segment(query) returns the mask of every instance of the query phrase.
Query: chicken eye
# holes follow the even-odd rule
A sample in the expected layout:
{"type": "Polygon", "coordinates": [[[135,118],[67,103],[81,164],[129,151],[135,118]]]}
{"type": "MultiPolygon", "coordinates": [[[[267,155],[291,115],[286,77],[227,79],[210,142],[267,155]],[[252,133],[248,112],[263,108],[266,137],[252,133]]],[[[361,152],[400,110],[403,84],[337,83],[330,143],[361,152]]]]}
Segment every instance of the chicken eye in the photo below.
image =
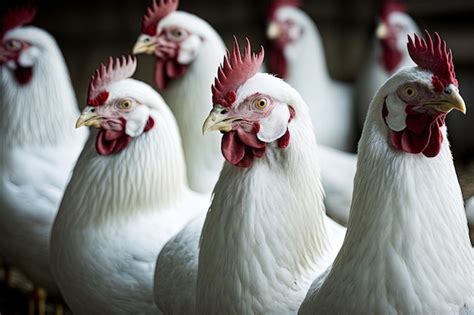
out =
{"type": "Polygon", "coordinates": [[[267,104],[268,104],[268,100],[266,98],[262,98],[255,101],[255,107],[260,110],[264,110],[262,109],[266,108],[267,104]]]}
{"type": "Polygon", "coordinates": [[[417,95],[417,91],[414,87],[410,86],[408,86],[404,88],[404,94],[408,97],[413,97],[417,95]]]}
{"type": "Polygon", "coordinates": [[[10,40],[6,42],[5,47],[9,50],[14,51],[18,51],[21,47],[22,46],[20,42],[16,40],[10,40]]]}
{"type": "Polygon", "coordinates": [[[132,102],[129,100],[123,100],[120,104],[120,109],[127,110],[131,108],[132,106],[132,102]]]}
{"type": "Polygon", "coordinates": [[[176,29],[171,30],[170,34],[172,34],[170,35],[176,39],[179,39],[183,37],[184,33],[185,34],[183,30],[179,29],[176,28],[176,29]]]}

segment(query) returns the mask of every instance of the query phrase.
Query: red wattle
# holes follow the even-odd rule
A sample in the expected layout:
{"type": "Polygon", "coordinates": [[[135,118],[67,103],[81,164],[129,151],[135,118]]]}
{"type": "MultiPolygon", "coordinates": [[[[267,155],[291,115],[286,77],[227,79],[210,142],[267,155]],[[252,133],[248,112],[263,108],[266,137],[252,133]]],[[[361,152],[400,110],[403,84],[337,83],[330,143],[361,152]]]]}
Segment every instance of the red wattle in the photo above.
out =
{"type": "Polygon", "coordinates": [[[402,54],[397,47],[396,38],[392,37],[387,39],[381,40],[381,47],[382,49],[380,58],[384,68],[388,73],[392,73],[396,68],[402,59],[402,54]]]}
{"type": "Polygon", "coordinates": [[[434,123],[431,127],[431,134],[430,141],[427,146],[425,150],[423,152],[424,155],[428,157],[434,157],[438,155],[441,150],[443,139],[442,132],[441,134],[440,126],[435,125],[434,123]]]}
{"type": "Polygon", "coordinates": [[[410,153],[417,154],[423,152],[428,145],[430,140],[431,132],[429,127],[426,134],[426,132],[420,135],[413,133],[406,129],[402,131],[401,142],[401,146],[403,151],[410,153]]]}
{"type": "MultiPolygon", "coordinates": [[[[410,106],[407,106],[406,128],[401,131],[390,131],[390,143],[395,149],[414,154],[422,153],[428,157],[433,157],[439,154],[441,150],[443,139],[441,129],[445,122],[446,113],[439,113],[435,115],[424,113],[415,112],[410,106]]],[[[384,103],[383,114],[385,120],[388,113],[386,105],[384,103]]]]}
{"type": "Polygon", "coordinates": [[[224,134],[221,145],[221,150],[226,160],[230,163],[235,165],[239,163],[244,157],[245,153],[245,146],[239,139],[236,131],[231,131],[224,134]]]}
{"type": "Polygon", "coordinates": [[[167,89],[166,88],[171,80],[178,78],[184,75],[185,72],[188,66],[180,64],[175,60],[165,60],[158,57],[155,61],[155,72],[154,74],[155,78],[155,82],[159,90],[167,89]]]}
{"type": "Polygon", "coordinates": [[[265,147],[265,144],[256,137],[256,133],[252,133],[246,132],[242,129],[237,127],[237,131],[238,137],[243,144],[250,147],[260,149],[265,147]]]}
{"type": "MultiPolygon", "coordinates": [[[[96,139],[96,148],[97,152],[101,155],[108,155],[119,152],[128,146],[133,139],[133,138],[125,133],[126,128],[126,121],[123,117],[118,119],[110,119],[103,121],[99,130],[98,135],[96,139]]],[[[153,128],[155,123],[153,118],[149,117],[145,126],[144,131],[145,133],[153,128]]]]}
{"type": "Polygon", "coordinates": [[[236,164],[236,166],[246,168],[250,167],[253,163],[253,159],[254,155],[251,148],[249,147],[245,147],[245,154],[243,158],[236,164]]]}
{"type": "Polygon", "coordinates": [[[107,134],[111,132],[110,130],[100,129],[96,141],[96,148],[97,152],[101,155],[107,155],[115,153],[120,151],[123,149],[131,142],[132,138],[123,132],[123,134],[117,138],[113,140],[107,140],[108,136],[107,134]]]}
{"type": "Polygon", "coordinates": [[[32,78],[32,67],[23,67],[17,64],[17,67],[14,72],[15,78],[19,85],[24,85],[30,82],[32,78]]]}
{"type": "Polygon", "coordinates": [[[286,78],[288,70],[288,67],[286,58],[284,54],[284,47],[282,47],[282,45],[275,43],[274,42],[271,46],[270,50],[269,63],[269,72],[276,75],[281,78],[284,79],[286,78]]]}
{"type": "Polygon", "coordinates": [[[284,135],[280,138],[278,139],[278,143],[277,143],[279,148],[285,148],[289,145],[290,139],[290,133],[288,129],[287,130],[284,135]]]}

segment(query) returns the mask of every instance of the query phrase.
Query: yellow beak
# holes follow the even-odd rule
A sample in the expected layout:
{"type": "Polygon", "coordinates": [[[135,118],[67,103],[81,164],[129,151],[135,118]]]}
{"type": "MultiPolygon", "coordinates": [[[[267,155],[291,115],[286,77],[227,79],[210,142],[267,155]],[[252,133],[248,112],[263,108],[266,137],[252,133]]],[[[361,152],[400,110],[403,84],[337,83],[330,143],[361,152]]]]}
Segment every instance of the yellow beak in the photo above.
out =
{"type": "Polygon", "coordinates": [[[135,55],[143,53],[148,54],[153,54],[155,50],[156,42],[153,41],[145,42],[138,40],[133,48],[133,54],[135,55]]]}
{"type": "Polygon", "coordinates": [[[82,126],[87,126],[91,127],[100,128],[101,127],[102,117],[99,116],[91,113],[83,113],[78,119],[76,123],[76,128],[78,128],[82,126]]]}
{"type": "Polygon", "coordinates": [[[278,38],[281,34],[281,30],[277,23],[273,22],[271,22],[268,26],[267,31],[267,35],[268,39],[273,40],[278,38]]]}
{"type": "Polygon", "coordinates": [[[445,93],[440,99],[436,99],[429,102],[424,106],[429,106],[434,108],[438,111],[442,112],[447,113],[454,109],[466,114],[466,107],[465,103],[463,99],[457,90],[451,89],[451,93],[447,95],[445,93]]]}
{"type": "Polygon", "coordinates": [[[232,130],[232,122],[238,119],[234,117],[228,117],[227,112],[228,114],[228,109],[223,107],[219,105],[215,105],[206,119],[203,125],[202,130],[203,134],[209,131],[220,131],[227,132],[232,130]]]}
{"type": "Polygon", "coordinates": [[[378,39],[383,39],[387,38],[387,37],[389,33],[387,25],[384,23],[380,23],[377,28],[375,34],[378,39]]]}

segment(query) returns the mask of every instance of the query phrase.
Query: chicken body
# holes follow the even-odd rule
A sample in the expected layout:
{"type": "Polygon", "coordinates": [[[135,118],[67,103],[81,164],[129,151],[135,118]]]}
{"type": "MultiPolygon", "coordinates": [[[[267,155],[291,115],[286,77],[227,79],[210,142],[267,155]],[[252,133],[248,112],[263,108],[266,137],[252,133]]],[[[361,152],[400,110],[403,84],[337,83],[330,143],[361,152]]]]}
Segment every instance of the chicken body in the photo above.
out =
{"type": "Polygon", "coordinates": [[[74,130],[74,123],[79,112],[67,69],[61,53],[54,39],[43,30],[30,26],[14,28],[5,34],[4,42],[15,40],[27,42],[32,46],[22,52],[17,63],[11,61],[0,66],[0,102],[2,109],[0,117],[0,128],[2,135],[0,142],[0,229],[2,237],[0,239],[0,251],[7,261],[16,266],[30,278],[35,285],[47,289],[50,295],[58,292],[50,271],[49,256],[49,239],[51,227],[73,167],[87,137],[87,130],[74,130]],[[23,67],[31,69],[31,77],[28,82],[20,83],[16,75],[23,67]]]}
{"type": "Polygon", "coordinates": [[[465,111],[464,103],[460,97],[454,79],[439,91],[431,84],[439,78],[424,67],[404,69],[389,79],[380,89],[371,104],[359,146],[359,159],[355,182],[353,202],[345,242],[325,280],[317,279],[300,310],[300,314],[333,313],[372,314],[376,313],[431,314],[468,314],[474,310],[474,252],[469,242],[466,219],[461,192],[454,167],[444,124],[444,117],[453,108],[465,111]],[[408,140],[412,128],[420,128],[424,124],[410,125],[416,117],[437,117],[441,119],[430,126],[431,130],[428,134],[418,130],[419,139],[427,140],[425,136],[433,137],[425,148],[417,146],[417,142],[408,140]],[[397,146],[397,132],[404,133],[403,145],[397,146]],[[409,108],[417,108],[413,113],[409,108]]]}
{"type": "MultiPolygon", "coordinates": [[[[290,135],[290,143],[283,149],[281,142],[267,140],[264,156],[237,166],[229,162],[225,164],[215,188],[213,201],[200,234],[203,217],[193,221],[167,244],[158,258],[157,273],[168,281],[175,280],[174,285],[167,286],[165,281],[155,281],[155,298],[161,309],[167,313],[189,313],[195,306],[197,314],[295,314],[310,285],[309,279],[325,270],[335,256],[344,236],[344,229],[326,216],[323,203],[323,192],[320,180],[316,143],[306,105],[297,92],[281,80],[270,75],[257,73],[239,87],[235,103],[225,112],[216,104],[207,121],[208,128],[217,128],[228,131],[227,124],[240,119],[253,119],[245,114],[239,115],[240,110],[245,110],[253,98],[262,95],[275,107],[266,119],[260,120],[262,130],[270,130],[270,123],[276,131],[280,127],[272,124],[282,115],[281,122],[290,135]],[[294,118],[288,123],[288,105],[294,108],[294,118]],[[210,120],[219,127],[208,127],[210,120]],[[179,301],[187,302],[185,308],[179,301]],[[180,248],[179,255],[169,254],[178,252],[180,248]]],[[[223,147],[227,147],[226,137],[232,134],[224,134],[223,147]]],[[[223,149],[224,156],[232,160],[230,153],[223,149]]]]}
{"type": "MultiPolygon", "coordinates": [[[[204,20],[194,15],[180,11],[175,11],[162,19],[157,26],[157,34],[167,34],[167,29],[174,34],[178,30],[187,37],[178,41],[176,55],[169,56],[159,50],[167,51],[167,44],[159,46],[158,42],[170,42],[169,36],[163,35],[156,35],[154,40],[158,45],[153,52],[161,57],[157,58],[155,69],[155,76],[158,87],[177,120],[182,140],[186,163],[188,181],[191,189],[201,193],[210,193],[215,184],[221,170],[223,160],[220,154],[219,139],[218,135],[208,134],[203,136],[201,130],[202,122],[210,111],[208,106],[211,102],[211,93],[210,88],[217,68],[225,53],[225,47],[222,40],[215,30],[204,20]],[[172,76],[162,83],[167,72],[167,68],[158,65],[162,63],[168,64],[168,62],[176,62],[175,66],[184,69],[181,75],[172,76]]],[[[140,45],[148,45],[148,42],[142,43],[139,39],[134,51],[140,51],[140,45]]]]}
{"type": "Polygon", "coordinates": [[[307,103],[317,139],[320,146],[318,152],[320,158],[322,183],[326,193],[325,204],[329,215],[343,224],[347,223],[352,195],[353,177],[355,173],[357,157],[349,152],[354,150],[356,131],[355,110],[353,104],[353,93],[351,88],[347,85],[330,78],[326,65],[326,60],[321,38],[316,26],[309,16],[300,9],[289,5],[283,5],[276,9],[271,18],[267,32],[267,36],[273,41],[269,67],[270,73],[275,73],[284,79],[299,92],[307,103]]]}
{"type": "Polygon", "coordinates": [[[163,244],[176,233],[194,216],[207,209],[208,199],[190,190],[187,186],[184,161],[178,129],[174,117],[161,97],[148,85],[132,79],[124,79],[107,88],[110,102],[103,106],[85,108],[81,121],[92,126],[101,121],[99,135],[93,134],[86,145],[79,159],[70,183],[67,189],[54,225],[51,242],[51,258],[54,274],[65,300],[76,314],[155,314],[159,312],[153,301],[152,290],[156,259],[163,244]],[[106,128],[115,120],[117,101],[121,106],[121,117],[127,121],[126,135],[131,134],[138,122],[137,117],[145,113],[146,126],[139,128],[138,132],[124,148],[114,152],[103,151],[104,144],[101,132],[109,132],[106,128]]]}

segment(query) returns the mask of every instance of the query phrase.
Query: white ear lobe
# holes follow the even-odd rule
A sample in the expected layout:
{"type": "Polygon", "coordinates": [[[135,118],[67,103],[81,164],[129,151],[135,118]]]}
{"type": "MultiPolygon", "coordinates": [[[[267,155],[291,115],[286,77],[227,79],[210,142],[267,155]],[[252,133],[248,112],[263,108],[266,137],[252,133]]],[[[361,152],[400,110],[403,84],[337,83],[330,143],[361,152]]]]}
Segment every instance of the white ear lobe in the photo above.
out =
{"type": "Polygon", "coordinates": [[[185,65],[189,64],[194,61],[198,54],[202,43],[201,42],[200,38],[196,35],[190,35],[180,46],[180,48],[177,60],[180,64],[185,64],[185,65]]]}
{"type": "Polygon", "coordinates": [[[288,127],[288,123],[290,116],[288,106],[277,106],[268,117],[265,118],[260,121],[260,129],[257,134],[257,138],[262,141],[268,143],[272,142],[282,137],[286,132],[288,127]]]}
{"type": "Polygon", "coordinates": [[[18,62],[22,67],[32,67],[36,62],[40,54],[40,50],[36,47],[33,46],[28,48],[20,54],[18,62]]]}
{"type": "Polygon", "coordinates": [[[388,113],[385,119],[390,129],[394,131],[400,131],[406,129],[406,119],[407,115],[405,111],[406,105],[403,101],[398,98],[395,94],[391,94],[386,97],[386,102],[388,113]]]}
{"type": "Polygon", "coordinates": [[[148,106],[140,105],[128,115],[127,119],[126,128],[125,130],[126,134],[132,137],[136,137],[142,134],[150,115],[148,106]]]}

